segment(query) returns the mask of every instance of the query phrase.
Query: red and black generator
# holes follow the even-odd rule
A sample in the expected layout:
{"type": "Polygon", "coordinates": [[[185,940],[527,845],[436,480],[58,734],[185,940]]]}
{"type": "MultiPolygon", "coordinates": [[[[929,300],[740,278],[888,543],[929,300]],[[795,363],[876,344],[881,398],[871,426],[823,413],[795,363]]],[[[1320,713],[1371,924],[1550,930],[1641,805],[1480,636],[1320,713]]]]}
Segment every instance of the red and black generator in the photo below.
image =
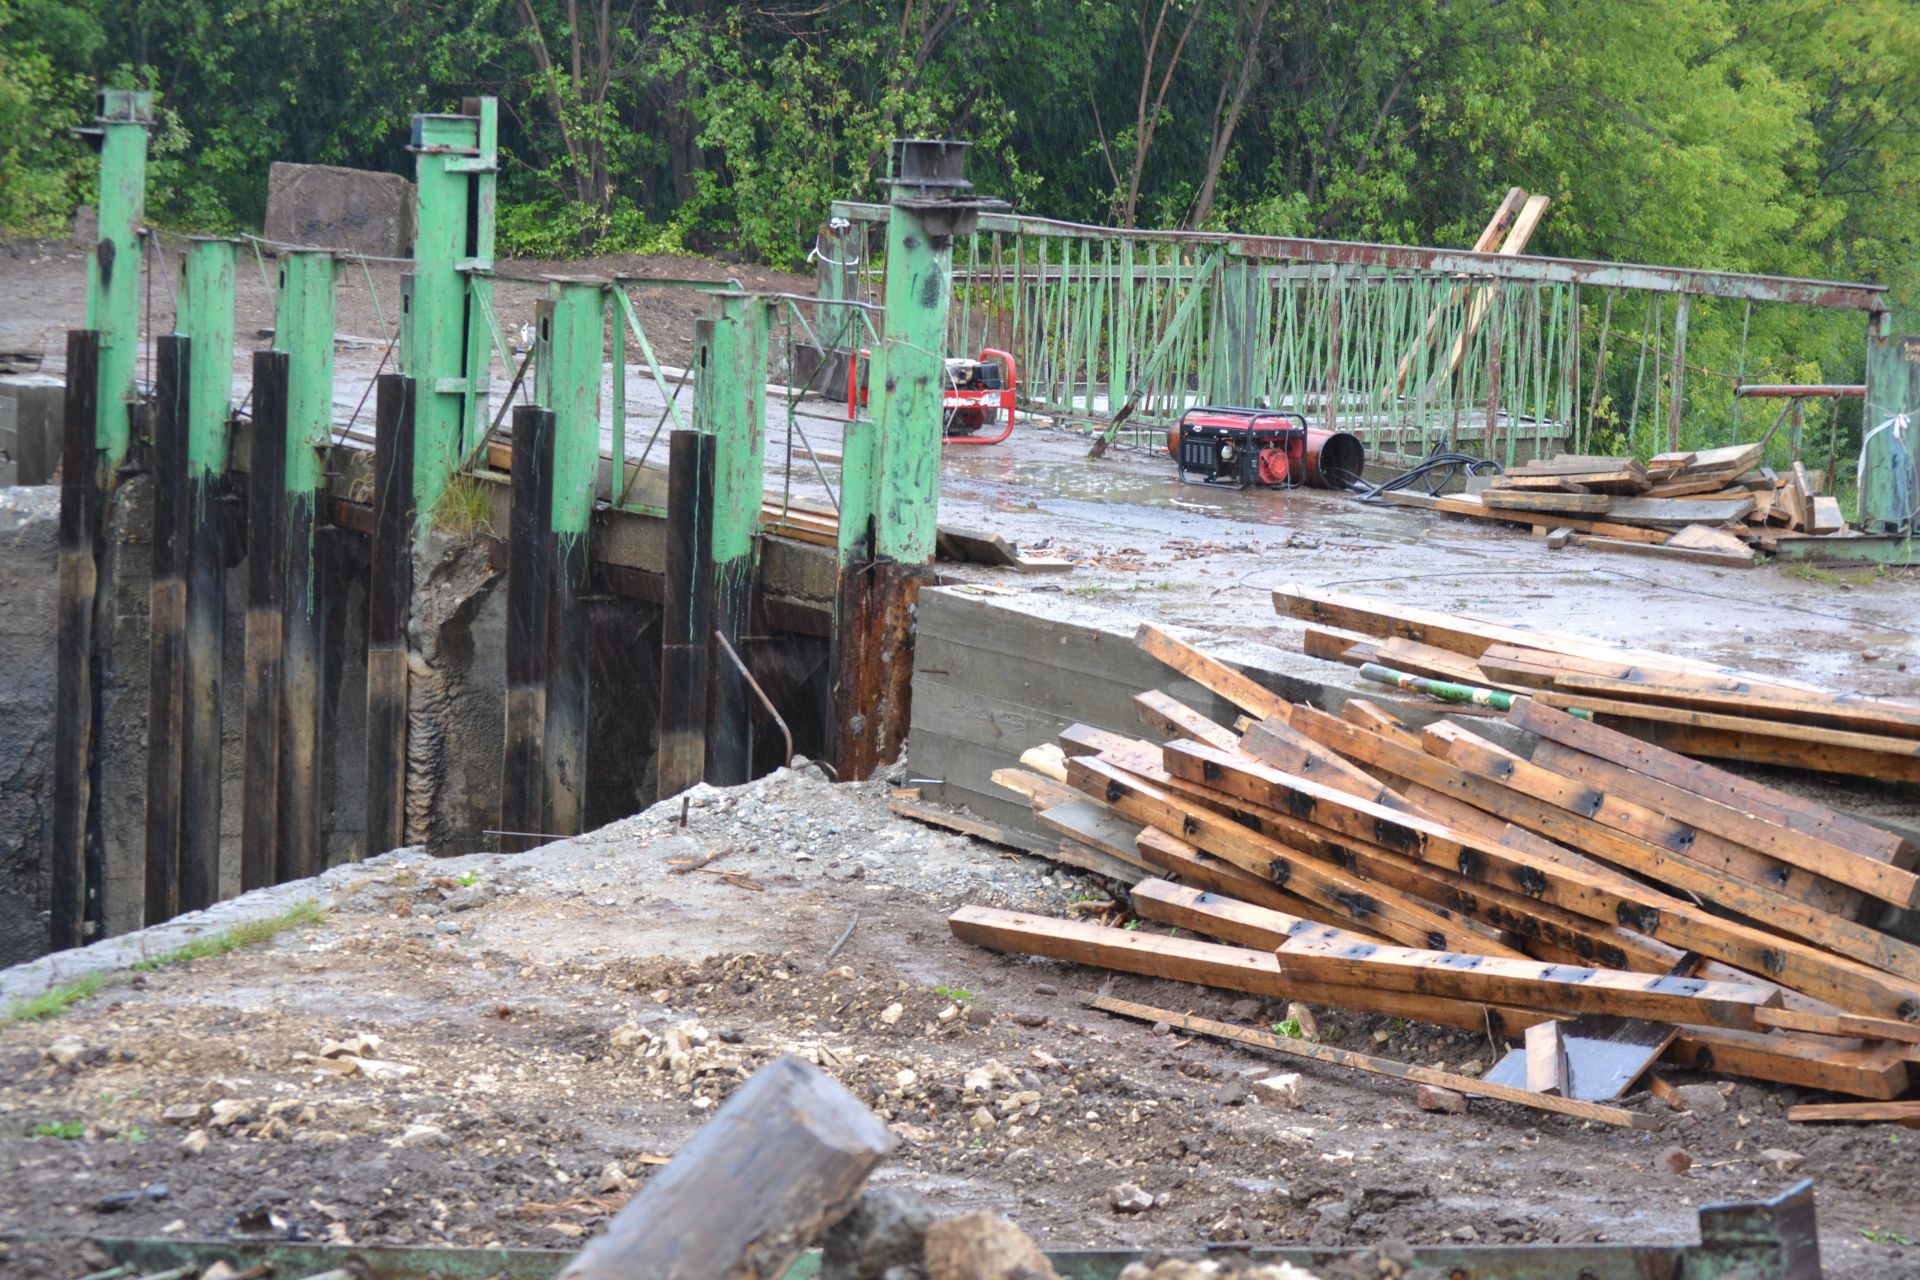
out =
{"type": "Polygon", "coordinates": [[[1360,481],[1364,464],[1364,446],[1353,434],[1310,427],[1302,414],[1290,411],[1218,406],[1198,406],[1188,410],[1168,436],[1168,451],[1177,463],[1180,481],[1224,487],[1290,488],[1305,485],[1322,488],[1349,488],[1360,481]]]}
{"type": "MultiPolygon", "coordinates": [[[[1010,436],[1017,399],[1018,369],[1014,357],[1004,350],[984,348],[977,358],[949,357],[944,360],[946,384],[943,388],[943,444],[988,445],[1001,443],[1010,436]],[[997,422],[1002,424],[998,434],[986,435],[980,432],[997,422]]],[[[850,422],[868,401],[866,378],[869,349],[863,348],[854,352],[848,363],[847,400],[850,422]]]]}

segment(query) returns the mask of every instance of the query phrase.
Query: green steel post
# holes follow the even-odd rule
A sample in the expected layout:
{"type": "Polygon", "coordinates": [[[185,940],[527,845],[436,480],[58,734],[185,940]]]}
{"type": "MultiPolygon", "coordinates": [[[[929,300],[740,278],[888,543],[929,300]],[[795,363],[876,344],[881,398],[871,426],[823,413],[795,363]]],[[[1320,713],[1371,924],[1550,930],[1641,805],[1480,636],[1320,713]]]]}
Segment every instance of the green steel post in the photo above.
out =
{"type": "Polygon", "coordinates": [[[545,406],[554,413],[550,527],[553,534],[547,684],[545,713],[546,831],[567,836],[582,830],[586,785],[588,693],[586,682],[587,634],[581,598],[587,591],[591,519],[600,453],[599,397],[602,383],[606,303],[601,282],[560,281],[548,286],[552,307],[545,406]]]}
{"type": "Polygon", "coordinates": [[[470,100],[463,114],[414,116],[411,149],[416,152],[414,268],[403,281],[402,368],[416,385],[415,499],[417,527],[428,527],[446,484],[486,426],[486,405],[491,359],[488,324],[494,232],[496,160],[496,100],[470,100]]]}
{"type": "Polygon", "coordinates": [[[1868,325],[1862,448],[1860,453],[1858,511],[1860,528],[1866,533],[1913,533],[1920,524],[1915,518],[1920,504],[1920,424],[1920,375],[1920,305],[1899,305],[1871,316],[1868,325]],[[1903,415],[1911,420],[1902,430],[1886,425],[1903,415]]]}
{"type": "Polygon", "coordinates": [[[1254,296],[1258,275],[1257,266],[1245,259],[1233,258],[1225,262],[1220,271],[1220,290],[1222,301],[1221,341],[1216,344],[1216,380],[1210,391],[1215,402],[1249,407],[1253,400],[1256,314],[1254,296]]]}
{"type": "MultiPolygon", "coordinates": [[[[695,428],[714,437],[714,494],[710,550],[713,567],[712,626],[738,651],[748,631],[760,512],[763,501],[767,347],[772,305],[761,299],[725,294],[716,300],[712,322],[705,328],[696,354],[695,428]]],[[[712,688],[706,744],[705,778],[714,785],[735,785],[750,780],[752,763],[752,699],[744,677],[724,654],[714,653],[708,663],[712,688]]],[[[685,638],[687,643],[713,645],[705,635],[685,638]]]]}
{"type": "Polygon", "coordinates": [[[218,897],[221,822],[222,726],[226,574],[223,500],[227,491],[235,329],[237,242],[197,237],[187,245],[181,270],[175,328],[188,341],[191,372],[188,389],[183,564],[186,592],[182,676],[180,896],[181,904],[206,905],[218,897]]]}
{"type": "Polygon", "coordinates": [[[323,663],[324,593],[319,582],[318,535],[326,516],[327,464],[333,421],[334,321],[337,262],[329,251],[288,251],[281,259],[275,321],[275,349],[288,357],[284,476],[282,642],[280,685],[279,841],[276,874],[280,882],[312,875],[324,869],[322,835],[324,667],[323,663]]]}
{"type": "Polygon", "coordinates": [[[833,704],[829,735],[840,777],[858,780],[897,756],[905,740],[911,672],[911,618],[919,582],[934,553],[942,440],[945,339],[950,300],[952,239],[973,229],[978,206],[963,198],[965,143],[896,140],[892,157],[892,207],[887,230],[884,334],[876,344],[870,366],[871,425],[849,424],[844,443],[834,636],[830,661],[833,704]]]}
{"type": "Polygon", "coordinates": [[[130,437],[130,410],[135,397],[135,372],[139,346],[141,236],[144,222],[144,185],[152,95],[139,91],[105,90],[99,94],[98,130],[100,161],[98,204],[99,238],[88,260],[87,328],[101,334],[96,447],[106,455],[101,461],[110,476],[126,458],[130,437]]]}

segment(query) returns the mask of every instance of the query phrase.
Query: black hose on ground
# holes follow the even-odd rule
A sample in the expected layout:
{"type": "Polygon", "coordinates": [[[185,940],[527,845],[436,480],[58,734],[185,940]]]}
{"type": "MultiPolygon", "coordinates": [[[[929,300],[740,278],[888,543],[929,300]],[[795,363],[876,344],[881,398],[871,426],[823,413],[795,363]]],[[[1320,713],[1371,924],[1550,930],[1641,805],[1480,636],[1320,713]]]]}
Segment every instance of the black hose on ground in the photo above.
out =
{"type": "Polygon", "coordinates": [[[1463,453],[1436,451],[1417,465],[1379,484],[1371,486],[1356,486],[1358,500],[1365,502],[1378,502],[1384,493],[1404,490],[1419,484],[1429,496],[1436,495],[1458,475],[1473,476],[1503,474],[1503,468],[1498,462],[1463,453]]]}

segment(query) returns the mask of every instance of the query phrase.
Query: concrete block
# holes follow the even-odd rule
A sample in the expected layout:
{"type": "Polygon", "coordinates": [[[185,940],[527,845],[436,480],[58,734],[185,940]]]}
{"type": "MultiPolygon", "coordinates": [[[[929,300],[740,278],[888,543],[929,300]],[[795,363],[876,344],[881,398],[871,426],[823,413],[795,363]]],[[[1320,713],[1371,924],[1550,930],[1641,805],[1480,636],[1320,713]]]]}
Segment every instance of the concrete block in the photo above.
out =
{"type": "Polygon", "coordinates": [[[279,243],[347,250],[376,256],[401,257],[409,254],[413,237],[413,185],[401,175],[340,167],[276,162],[270,168],[265,238],[279,243]]]}
{"type": "Polygon", "coordinates": [[[62,380],[42,374],[0,376],[0,449],[15,466],[17,473],[11,483],[26,485],[52,484],[59,461],[64,395],[62,380]]]}

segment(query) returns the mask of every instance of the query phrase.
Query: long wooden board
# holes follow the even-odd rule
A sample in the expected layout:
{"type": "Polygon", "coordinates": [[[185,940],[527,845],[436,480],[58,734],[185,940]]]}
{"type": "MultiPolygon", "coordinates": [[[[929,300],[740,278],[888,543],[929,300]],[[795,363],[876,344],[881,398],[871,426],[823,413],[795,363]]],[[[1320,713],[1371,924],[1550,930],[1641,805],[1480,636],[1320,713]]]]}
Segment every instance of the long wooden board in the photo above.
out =
{"type": "MultiPolygon", "coordinates": [[[[1920,988],[1809,946],[1709,914],[1658,890],[1628,891],[1522,850],[1475,839],[1432,840],[1432,833],[1374,806],[1390,826],[1407,830],[1400,847],[1411,856],[1438,861],[1481,880],[1520,887],[1527,893],[1598,919],[1623,923],[1642,932],[1713,956],[1850,1011],[1905,1018],[1920,1011],[1920,988]]],[[[1353,759],[1363,759],[1547,836],[1581,844],[1594,833],[1613,834],[1557,807],[1369,733],[1312,708],[1300,707],[1291,720],[1296,727],[1353,759]]],[[[1264,791],[1285,805],[1284,793],[1302,784],[1282,778],[1279,793],[1264,791]]],[[[1700,888],[1718,897],[1724,882],[1708,876],[1700,888]]],[[[1272,779],[1253,779],[1250,786],[1272,787],[1272,779]]]]}
{"type": "MultiPolygon", "coordinates": [[[[1448,947],[1490,948],[1490,941],[1464,924],[1381,883],[1373,883],[1334,868],[1249,828],[1231,818],[1167,791],[1102,760],[1078,756],[1069,760],[1069,781],[1132,821],[1176,832],[1192,844],[1266,878],[1354,925],[1401,941],[1427,945],[1444,938],[1448,947]]],[[[1519,954],[1508,948],[1498,947],[1505,954],[1519,954]]]]}
{"type": "Polygon", "coordinates": [[[1282,977],[1272,953],[1234,946],[970,905],[949,916],[950,930],[962,941],[1000,951],[1042,957],[1122,972],[1305,1003],[1403,1017],[1484,1033],[1489,1024],[1514,1036],[1551,1014],[1408,996],[1395,992],[1338,987],[1282,977]]]}
{"type": "Polygon", "coordinates": [[[1142,623],[1136,635],[1136,646],[1257,719],[1266,716],[1287,705],[1286,700],[1219,660],[1212,658],[1150,623],[1142,623]]]}
{"type": "Polygon", "coordinates": [[[1569,673],[1555,682],[1559,688],[1573,694],[1586,693],[1615,700],[1652,702],[1761,719],[1831,727],[1900,738],[1920,738],[1920,708],[1881,700],[1850,700],[1827,697],[1792,697],[1779,692],[1741,689],[1711,690],[1655,681],[1635,681],[1569,673]]]}
{"type": "MultiPolygon", "coordinates": [[[[1582,783],[1637,802],[1703,832],[1713,833],[1821,878],[1862,891],[1887,902],[1909,906],[1920,893],[1920,877],[1815,836],[1786,830],[1745,811],[1735,809],[1552,741],[1543,741],[1533,754],[1534,763],[1582,783]]],[[[1826,909],[1846,911],[1846,903],[1826,909]]],[[[1543,714],[1558,714],[1542,707],[1543,714]]]]}
{"type": "Polygon", "coordinates": [[[1634,807],[1618,801],[1587,815],[1581,808],[1592,791],[1529,762],[1464,741],[1453,742],[1447,761],[1472,775],[1561,810],[1572,821],[1555,825],[1575,834],[1575,843],[1630,869],[1767,926],[1908,980],[1915,998],[1910,1008],[1880,1010],[1900,1017],[1920,1017],[1920,955],[1920,946],[1904,943],[1865,925],[1821,911],[1769,888],[1727,877],[1724,867],[1708,864],[1634,832],[1637,822],[1628,815],[1634,807]]]}
{"type": "Polygon", "coordinates": [[[1920,741],[1808,724],[1795,724],[1651,703],[1606,698],[1580,692],[1539,690],[1532,696],[1545,705],[1564,710],[1583,710],[1679,753],[1787,766],[1817,772],[1865,776],[1893,781],[1920,782],[1920,741]]]}
{"type": "Polygon", "coordinates": [[[1911,868],[1920,851],[1896,834],[1814,802],[1800,799],[1740,776],[1647,743],[1635,737],[1530,700],[1516,703],[1508,717],[1515,725],[1530,732],[1761,821],[1821,842],[1841,845],[1872,859],[1911,868]]]}
{"type": "Polygon", "coordinates": [[[1236,749],[1239,737],[1228,729],[1162,691],[1150,690],[1135,696],[1135,707],[1143,724],[1166,737],[1187,737],[1226,749],[1236,749]]]}
{"type": "Polygon", "coordinates": [[[1815,874],[1727,837],[1692,826],[1669,813],[1609,789],[1553,771],[1543,760],[1530,763],[1455,725],[1442,722],[1427,729],[1428,740],[1447,744],[1433,753],[1482,774],[1505,769],[1530,781],[1528,791],[1599,824],[1699,865],[1822,912],[1847,912],[1858,905],[1857,897],[1815,874]]]}
{"type": "MultiPolygon", "coordinates": [[[[1477,496],[1432,496],[1404,491],[1381,493],[1380,499],[1390,504],[1483,520],[1526,525],[1544,523],[1542,514],[1498,509],[1486,506],[1477,496]]],[[[1552,526],[1569,528],[1585,533],[1653,543],[1664,542],[1669,534],[1664,530],[1561,514],[1551,516],[1552,526]]]]}
{"type": "MultiPolygon", "coordinates": [[[[1218,896],[1269,909],[1277,913],[1327,923],[1325,910],[1308,901],[1286,892],[1250,872],[1153,827],[1144,827],[1136,843],[1143,856],[1162,874],[1177,877],[1184,885],[1199,888],[1218,896]]],[[[1373,931],[1357,928],[1349,921],[1337,926],[1357,936],[1380,936],[1373,931]]]]}
{"type": "Polygon", "coordinates": [[[1561,514],[1586,514],[1596,516],[1608,514],[1614,499],[1606,494],[1524,489],[1490,488],[1479,495],[1483,505],[1494,509],[1561,514]]]}
{"type": "Polygon", "coordinates": [[[1073,801],[1036,810],[1036,818],[1043,826],[1142,870],[1151,870],[1151,864],[1138,852],[1137,839],[1140,828],[1115,817],[1098,803],[1077,795],[1073,801]]]}
{"type": "Polygon", "coordinates": [[[1913,1127],[1920,1127],[1920,1100],[1884,1102],[1831,1104],[1802,1104],[1790,1107],[1787,1114],[1788,1120],[1794,1122],[1816,1122],[1831,1121],[1864,1122],[1898,1121],[1913,1127]]]}
{"type": "Polygon", "coordinates": [[[1259,1047],[1300,1058],[1310,1059],[1376,1074],[1481,1095],[1536,1110],[1632,1129],[1656,1129],[1659,1123],[1651,1117],[1627,1109],[1540,1094],[1423,1067],[1302,1040],[1288,1039],[1257,1031],[1109,997],[1095,997],[1087,1005],[1101,1011],[1259,1047]]]}
{"type": "Polygon", "coordinates": [[[1779,1005],[1779,993],[1761,987],[1682,977],[1509,960],[1381,945],[1362,941],[1328,940],[1304,933],[1281,944],[1278,954],[1281,970],[1333,985],[1367,985],[1422,994],[1576,1013],[1602,1013],[1664,1022],[1693,1023],[1749,1029],[1757,1027],[1754,1006],[1779,1005]]]}

